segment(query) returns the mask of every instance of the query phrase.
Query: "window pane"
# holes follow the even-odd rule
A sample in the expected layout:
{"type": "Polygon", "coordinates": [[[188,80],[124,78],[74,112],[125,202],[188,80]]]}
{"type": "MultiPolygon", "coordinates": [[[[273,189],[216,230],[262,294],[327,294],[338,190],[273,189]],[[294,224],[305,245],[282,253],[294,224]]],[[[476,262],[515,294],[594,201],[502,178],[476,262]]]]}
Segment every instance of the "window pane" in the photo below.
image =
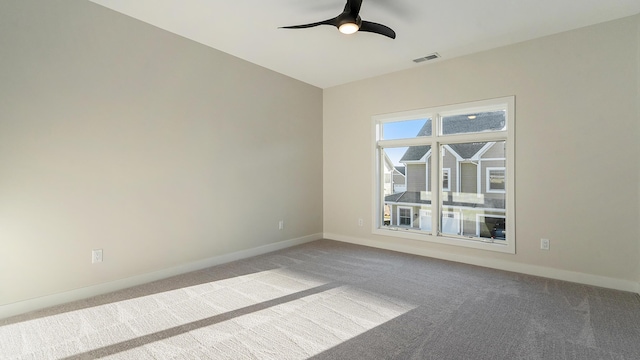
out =
{"type": "Polygon", "coordinates": [[[381,139],[387,140],[411,138],[429,136],[432,134],[432,125],[431,120],[427,118],[428,119],[405,120],[407,121],[387,122],[382,124],[382,130],[381,139]]]}
{"type": "Polygon", "coordinates": [[[385,196],[401,192],[406,191],[406,167],[401,161],[402,158],[407,151],[409,147],[398,147],[396,148],[387,148],[383,149],[383,172],[384,176],[383,183],[383,193],[385,196]]]}
{"type": "Polygon", "coordinates": [[[443,116],[441,121],[442,129],[442,135],[484,132],[489,131],[497,131],[506,130],[506,111],[492,111],[490,112],[468,113],[467,114],[448,116],[443,116]]]}
{"type": "Polygon", "coordinates": [[[428,171],[428,167],[430,163],[431,146],[410,146],[408,147],[391,147],[382,149],[384,174],[390,174],[382,178],[392,180],[384,183],[383,190],[383,217],[382,226],[430,232],[432,227],[431,222],[431,196],[428,171]]]}
{"type": "Polygon", "coordinates": [[[447,172],[446,178],[449,186],[449,191],[445,191],[444,184],[441,198],[442,206],[440,217],[440,233],[445,234],[479,238],[492,238],[496,240],[506,240],[505,226],[506,222],[506,189],[505,185],[506,163],[506,142],[501,140],[496,142],[484,142],[453,144],[442,145],[440,153],[440,165],[443,181],[447,172]]]}

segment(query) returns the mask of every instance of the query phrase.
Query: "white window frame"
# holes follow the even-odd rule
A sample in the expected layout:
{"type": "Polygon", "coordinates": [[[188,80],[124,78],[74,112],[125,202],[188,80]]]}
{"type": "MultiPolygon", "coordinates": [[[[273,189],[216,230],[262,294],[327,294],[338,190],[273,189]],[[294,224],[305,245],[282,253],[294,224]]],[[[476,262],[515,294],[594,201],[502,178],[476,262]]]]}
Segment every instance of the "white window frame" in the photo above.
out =
{"type": "Polygon", "coordinates": [[[444,186],[444,184],[442,186],[442,191],[447,192],[451,191],[451,168],[443,168],[442,171],[442,182],[443,184],[444,182],[444,174],[447,173],[447,180],[448,180],[446,189],[444,186]]]}
{"type": "MultiPolygon", "coordinates": [[[[372,197],[374,206],[372,208],[372,233],[392,238],[403,238],[514,254],[516,249],[515,226],[516,220],[515,203],[515,96],[501,98],[387,114],[372,116],[372,176],[374,180],[372,197]],[[432,150],[448,144],[474,142],[496,142],[504,140],[506,145],[505,194],[506,204],[505,215],[508,220],[506,226],[507,239],[496,241],[490,239],[442,234],[438,231],[427,232],[416,230],[416,231],[391,227],[383,227],[383,218],[382,214],[384,203],[381,169],[383,169],[383,153],[385,148],[430,145],[432,150]],[[506,109],[507,130],[487,132],[441,135],[439,116],[489,111],[493,109],[506,109]],[[381,138],[382,132],[382,124],[388,122],[414,120],[421,118],[432,118],[432,136],[401,139],[385,140],[381,138]]],[[[441,229],[440,214],[444,208],[441,201],[442,187],[440,169],[440,158],[432,156],[430,166],[427,171],[432,187],[430,192],[431,200],[432,222],[431,229],[441,229]],[[438,184],[435,189],[432,184],[438,184]]],[[[411,223],[413,228],[413,208],[411,208],[411,223]]]]}
{"type": "MultiPolygon", "coordinates": [[[[489,193],[504,193],[507,191],[503,189],[491,189],[490,174],[491,170],[500,170],[504,172],[505,174],[505,186],[507,181],[506,176],[506,168],[504,167],[487,167],[486,170],[486,174],[485,178],[486,184],[486,192],[489,193]]],[[[506,190],[506,185],[505,188],[506,190]]]]}

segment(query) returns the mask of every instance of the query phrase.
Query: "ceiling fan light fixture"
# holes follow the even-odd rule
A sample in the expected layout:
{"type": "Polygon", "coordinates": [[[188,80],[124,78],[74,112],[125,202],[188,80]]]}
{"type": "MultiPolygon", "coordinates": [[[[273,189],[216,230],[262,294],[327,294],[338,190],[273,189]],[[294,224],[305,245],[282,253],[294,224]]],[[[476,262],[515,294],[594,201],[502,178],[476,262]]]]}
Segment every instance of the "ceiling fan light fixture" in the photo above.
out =
{"type": "Polygon", "coordinates": [[[373,33],[385,36],[395,40],[396,34],[392,29],[385,25],[368,21],[363,21],[359,14],[362,3],[362,0],[347,0],[343,12],[337,16],[333,18],[313,23],[280,27],[286,29],[302,29],[324,25],[336,26],[342,34],[353,34],[359,31],[373,33]]]}
{"type": "Polygon", "coordinates": [[[358,31],[359,30],[359,26],[355,23],[351,22],[348,22],[341,25],[340,24],[339,30],[341,33],[346,34],[352,34],[358,31]]]}

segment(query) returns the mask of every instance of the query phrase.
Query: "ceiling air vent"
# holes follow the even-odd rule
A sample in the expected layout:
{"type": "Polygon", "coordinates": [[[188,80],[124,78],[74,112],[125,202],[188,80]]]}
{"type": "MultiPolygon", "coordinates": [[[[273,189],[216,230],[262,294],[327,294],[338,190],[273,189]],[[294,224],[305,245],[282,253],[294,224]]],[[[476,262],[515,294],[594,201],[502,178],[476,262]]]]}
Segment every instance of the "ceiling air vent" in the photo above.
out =
{"type": "Polygon", "coordinates": [[[419,63],[440,58],[440,55],[437,53],[433,53],[423,57],[412,60],[414,61],[412,62],[419,63]]]}

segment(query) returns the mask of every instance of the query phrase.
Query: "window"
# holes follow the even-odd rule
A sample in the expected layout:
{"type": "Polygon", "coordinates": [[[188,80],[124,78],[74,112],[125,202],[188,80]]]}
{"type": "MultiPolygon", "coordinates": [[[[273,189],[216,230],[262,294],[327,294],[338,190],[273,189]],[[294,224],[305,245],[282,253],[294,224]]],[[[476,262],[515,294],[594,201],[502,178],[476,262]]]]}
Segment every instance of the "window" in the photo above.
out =
{"type": "Polygon", "coordinates": [[[413,227],[413,209],[409,207],[398,207],[398,224],[401,226],[413,227]]]}
{"type": "Polygon", "coordinates": [[[450,191],[450,185],[449,180],[451,169],[449,168],[443,168],[442,171],[442,190],[445,191],[450,191]]]}
{"type": "Polygon", "coordinates": [[[514,224],[514,125],[514,97],[503,98],[378,116],[373,117],[375,139],[373,148],[375,153],[374,200],[374,233],[382,235],[400,237],[511,253],[515,253],[514,224]],[[403,187],[389,191],[384,172],[392,166],[405,168],[405,183],[403,187]]]}
{"type": "Polygon", "coordinates": [[[486,171],[486,191],[496,193],[505,193],[505,167],[488,167],[486,171]]]}

